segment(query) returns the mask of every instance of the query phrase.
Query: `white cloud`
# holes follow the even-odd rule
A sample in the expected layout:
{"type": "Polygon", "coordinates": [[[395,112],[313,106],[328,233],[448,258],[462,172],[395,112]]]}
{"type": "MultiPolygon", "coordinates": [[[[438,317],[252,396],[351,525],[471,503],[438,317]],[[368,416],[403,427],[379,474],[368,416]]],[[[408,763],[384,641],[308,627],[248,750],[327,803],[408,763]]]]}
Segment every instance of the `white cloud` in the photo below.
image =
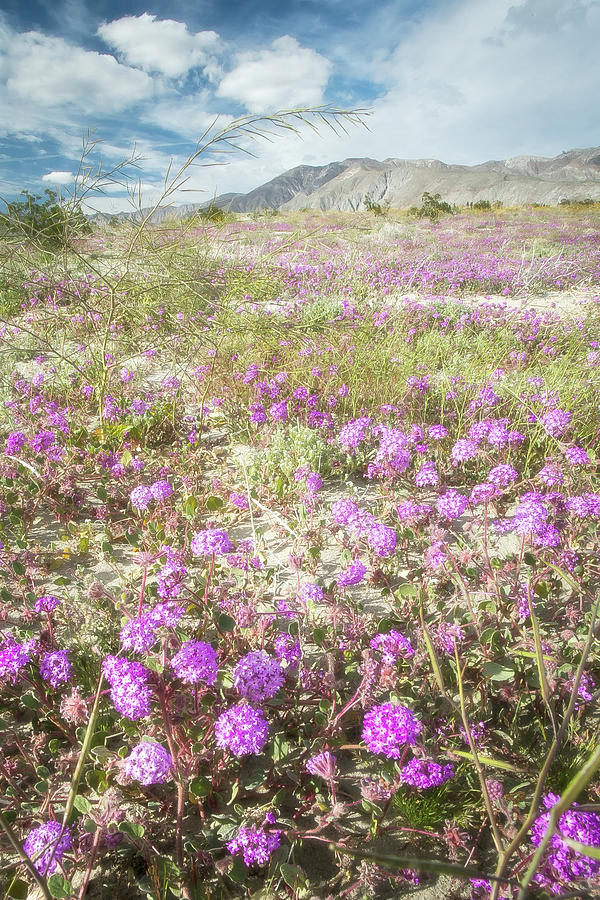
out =
{"type": "Polygon", "coordinates": [[[74,176],[71,172],[58,171],[49,173],[42,176],[42,181],[60,185],[66,185],[72,183],[74,180],[74,176]]]}
{"type": "Polygon", "coordinates": [[[74,134],[78,134],[77,145],[81,149],[81,132],[101,119],[117,114],[152,97],[158,91],[153,81],[146,73],[120,64],[113,56],[85,50],[57,37],[48,36],[36,31],[16,33],[0,21],[0,136],[13,135],[30,142],[51,137],[61,145],[68,144],[74,134]]]}
{"type": "Polygon", "coordinates": [[[145,12],[138,16],[126,16],[101,25],[96,32],[104,41],[122,55],[123,59],[130,65],[137,66],[148,72],[158,72],[172,78],[184,76],[193,67],[203,67],[209,77],[213,77],[218,70],[215,55],[220,46],[220,39],[215,31],[190,32],[185,23],[167,19],[162,20],[145,12]]]}
{"type": "Polygon", "coordinates": [[[316,106],[322,104],[324,90],[332,70],[332,64],[324,57],[310,48],[302,47],[294,37],[285,35],[274,40],[270,49],[244,52],[238,55],[236,67],[224,76],[217,90],[218,96],[239,101],[252,113],[306,106],[316,106]]]}
{"type": "Polygon", "coordinates": [[[28,117],[30,107],[38,111],[72,104],[88,112],[117,112],[151,96],[154,88],[152,80],[147,74],[120,64],[112,56],[82,49],[67,43],[61,38],[47,36],[35,31],[13,35],[7,28],[0,32],[0,53],[4,57],[0,73],[4,97],[21,103],[21,112],[24,118],[28,117]]]}

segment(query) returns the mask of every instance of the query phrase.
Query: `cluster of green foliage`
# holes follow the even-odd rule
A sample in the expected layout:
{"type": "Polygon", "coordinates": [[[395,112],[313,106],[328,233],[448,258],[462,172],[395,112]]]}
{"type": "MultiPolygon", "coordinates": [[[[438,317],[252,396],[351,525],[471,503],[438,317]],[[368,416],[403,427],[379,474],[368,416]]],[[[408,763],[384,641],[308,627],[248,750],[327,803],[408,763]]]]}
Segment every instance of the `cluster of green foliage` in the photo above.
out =
{"type": "Polygon", "coordinates": [[[0,215],[0,227],[7,237],[13,237],[33,243],[45,250],[59,250],[68,246],[74,238],[81,234],[91,232],[91,227],[78,203],[61,204],[55,191],[45,189],[45,199],[27,190],[21,191],[20,195],[23,199],[10,202],[5,201],[6,212],[0,215]]]}
{"type": "Polygon", "coordinates": [[[364,201],[365,208],[376,216],[385,216],[389,212],[390,206],[389,202],[382,204],[373,200],[370,194],[368,194],[364,197],[364,201]]]}
{"type": "Polygon", "coordinates": [[[420,218],[428,218],[434,221],[438,219],[442,214],[453,214],[454,210],[450,204],[443,200],[439,192],[433,195],[428,192],[424,192],[422,196],[420,207],[410,207],[409,213],[420,218]]]}

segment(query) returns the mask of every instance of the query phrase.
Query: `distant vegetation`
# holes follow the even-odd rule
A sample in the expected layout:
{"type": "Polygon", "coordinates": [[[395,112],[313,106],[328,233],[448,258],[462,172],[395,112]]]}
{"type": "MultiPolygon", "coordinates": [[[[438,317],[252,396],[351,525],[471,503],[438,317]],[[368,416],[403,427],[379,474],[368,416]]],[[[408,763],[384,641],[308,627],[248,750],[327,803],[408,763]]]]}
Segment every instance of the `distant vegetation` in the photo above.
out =
{"type": "Polygon", "coordinates": [[[31,242],[43,249],[55,250],[67,247],[76,235],[91,232],[91,226],[83,213],[79,204],[61,204],[56,192],[46,188],[44,201],[40,195],[30,193],[27,189],[19,194],[24,199],[5,203],[7,212],[0,214],[0,229],[6,237],[13,237],[31,242]]]}

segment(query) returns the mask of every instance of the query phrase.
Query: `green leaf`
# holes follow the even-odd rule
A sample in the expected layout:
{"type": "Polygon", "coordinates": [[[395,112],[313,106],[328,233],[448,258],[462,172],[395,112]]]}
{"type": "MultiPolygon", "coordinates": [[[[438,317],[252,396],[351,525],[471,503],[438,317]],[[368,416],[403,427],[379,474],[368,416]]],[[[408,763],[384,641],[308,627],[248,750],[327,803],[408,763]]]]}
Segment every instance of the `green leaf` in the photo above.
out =
{"type": "Polygon", "coordinates": [[[206,506],[207,510],[211,511],[215,511],[219,509],[223,506],[223,500],[216,496],[209,496],[206,502],[206,506]]]}
{"type": "Polygon", "coordinates": [[[48,878],[47,883],[50,894],[54,898],[69,898],[72,894],[70,884],[63,875],[59,873],[55,873],[48,878]]]}
{"type": "Polygon", "coordinates": [[[129,465],[133,461],[133,457],[130,451],[126,449],[121,456],[120,460],[121,464],[125,467],[129,465]]]}
{"type": "Polygon", "coordinates": [[[307,886],[306,877],[303,871],[299,866],[284,862],[281,862],[280,867],[281,875],[286,883],[290,888],[295,889],[299,886],[303,887],[307,886]]]}
{"type": "Polygon", "coordinates": [[[205,797],[209,795],[212,789],[211,782],[205,776],[197,776],[190,781],[189,788],[190,793],[199,798],[205,797]]]}
{"type": "Polygon", "coordinates": [[[236,622],[234,618],[224,613],[220,613],[216,620],[217,625],[220,630],[224,632],[233,632],[236,626],[236,622]]]}
{"type": "Polygon", "coordinates": [[[74,799],[74,805],[77,810],[83,814],[87,814],[92,809],[92,805],[87,798],[81,795],[77,795],[74,799]]]}
{"type": "Polygon", "coordinates": [[[122,822],[117,826],[119,831],[128,835],[135,838],[139,838],[143,837],[145,830],[144,826],[139,823],[126,822],[122,822]]]}
{"type": "Polygon", "coordinates": [[[413,597],[417,596],[418,592],[418,588],[416,586],[409,583],[406,583],[401,585],[397,588],[395,593],[401,597],[413,597]]]}
{"type": "Polygon", "coordinates": [[[514,667],[491,661],[489,661],[483,664],[482,673],[492,681],[504,682],[513,679],[515,675],[515,671],[514,667]]]}
{"type": "Polygon", "coordinates": [[[7,891],[6,896],[15,900],[26,900],[28,893],[28,887],[27,883],[16,877],[12,882],[7,891]]]}
{"type": "MultiPolygon", "coordinates": [[[[512,772],[521,772],[525,770],[505,761],[480,755],[478,754],[477,758],[482,765],[493,767],[512,772]]],[[[458,750],[451,748],[445,748],[446,751],[463,758],[473,761],[474,759],[473,754],[467,751],[458,750]]]]}

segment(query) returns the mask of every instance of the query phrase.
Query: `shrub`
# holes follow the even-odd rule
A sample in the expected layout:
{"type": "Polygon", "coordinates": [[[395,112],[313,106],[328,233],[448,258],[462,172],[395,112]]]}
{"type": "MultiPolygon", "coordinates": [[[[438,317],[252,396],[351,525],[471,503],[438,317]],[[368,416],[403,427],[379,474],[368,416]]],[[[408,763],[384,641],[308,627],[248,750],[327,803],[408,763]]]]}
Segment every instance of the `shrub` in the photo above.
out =
{"type": "Polygon", "coordinates": [[[432,194],[428,192],[424,192],[422,196],[422,205],[417,208],[411,208],[411,211],[420,218],[429,218],[432,220],[436,220],[444,213],[452,214],[453,212],[451,205],[442,199],[440,193],[432,194]]]}
{"type": "Polygon", "coordinates": [[[7,211],[0,218],[7,234],[36,244],[45,249],[55,250],[67,247],[73,238],[82,233],[90,232],[91,228],[78,203],[73,205],[61,204],[55,191],[45,189],[46,199],[31,193],[27,190],[21,191],[22,200],[6,202],[7,211]]]}

